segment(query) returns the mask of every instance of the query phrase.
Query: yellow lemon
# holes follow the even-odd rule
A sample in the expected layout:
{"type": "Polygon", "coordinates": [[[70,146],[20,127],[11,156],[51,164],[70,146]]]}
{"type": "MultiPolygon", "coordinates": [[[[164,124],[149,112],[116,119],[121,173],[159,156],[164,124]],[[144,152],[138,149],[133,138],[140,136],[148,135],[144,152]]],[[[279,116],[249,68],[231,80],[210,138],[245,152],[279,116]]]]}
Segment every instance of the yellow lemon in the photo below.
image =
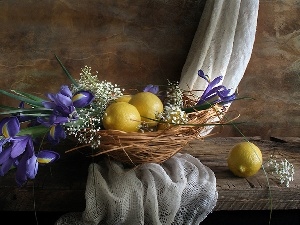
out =
{"type": "Polygon", "coordinates": [[[127,132],[134,132],[138,131],[141,124],[141,118],[139,113],[136,107],[126,102],[115,102],[108,106],[105,111],[103,118],[103,125],[105,129],[118,130],[124,131],[127,132]]]}
{"type": "Polygon", "coordinates": [[[120,97],[116,99],[116,102],[129,102],[129,100],[130,100],[132,96],[130,95],[124,95],[120,96],[120,97]]]}
{"type": "Polygon", "coordinates": [[[131,97],[129,103],[136,107],[140,114],[143,121],[145,121],[150,127],[155,126],[157,125],[157,121],[153,121],[157,119],[157,115],[163,111],[163,104],[161,100],[154,94],[150,92],[139,92],[131,97]]]}
{"type": "Polygon", "coordinates": [[[230,151],[227,160],[228,166],[231,172],[235,175],[241,177],[248,177],[253,175],[257,173],[261,167],[262,165],[262,154],[260,149],[254,144],[250,142],[244,141],[246,142],[241,142],[235,145],[230,151]]]}

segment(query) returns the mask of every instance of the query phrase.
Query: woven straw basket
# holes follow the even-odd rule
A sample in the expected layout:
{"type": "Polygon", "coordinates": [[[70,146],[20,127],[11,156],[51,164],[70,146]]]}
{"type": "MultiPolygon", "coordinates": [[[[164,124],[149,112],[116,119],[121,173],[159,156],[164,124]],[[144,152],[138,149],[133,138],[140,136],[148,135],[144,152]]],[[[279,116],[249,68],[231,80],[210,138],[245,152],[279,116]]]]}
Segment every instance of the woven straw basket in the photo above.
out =
{"type": "Polygon", "coordinates": [[[206,110],[189,113],[188,116],[189,120],[188,125],[174,125],[165,130],[160,130],[152,132],[136,132],[128,133],[116,130],[101,130],[97,133],[101,138],[101,145],[93,152],[92,157],[105,154],[117,161],[134,166],[145,163],[160,163],[168,159],[178,152],[191,140],[197,138],[202,138],[204,137],[198,134],[206,127],[203,125],[220,114],[220,111],[214,107],[206,110]]]}

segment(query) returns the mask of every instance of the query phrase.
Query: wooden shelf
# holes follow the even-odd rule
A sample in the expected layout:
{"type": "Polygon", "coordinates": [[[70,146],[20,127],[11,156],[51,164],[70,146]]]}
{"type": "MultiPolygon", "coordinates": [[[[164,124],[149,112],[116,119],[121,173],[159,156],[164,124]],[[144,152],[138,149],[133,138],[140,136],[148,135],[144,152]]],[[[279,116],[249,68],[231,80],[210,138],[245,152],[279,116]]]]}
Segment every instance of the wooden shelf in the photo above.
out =
{"type": "MultiPolygon", "coordinates": [[[[300,138],[273,138],[270,140],[263,140],[258,137],[246,138],[258,146],[262,150],[264,161],[272,154],[280,155],[294,164],[295,168],[295,173],[294,180],[288,188],[284,185],[279,183],[275,178],[270,175],[267,176],[262,169],[254,176],[247,178],[240,178],[236,177],[228,170],[226,160],[228,152],[233,145],[243,140],[243,138],[231,137],[227,138],[221,137],[215,137],[190,142],[181,152],[190,154],[197,158],[214,172],[217,180],[218,200],[214,211],[227,210],[271,210],[269,209],[277,210],[300,209],[300,177],[298,172],[300,168],[300,138]]],[[[4,177],[0,177],[0,203],[2,211],[29,211],[82,212],[85,208],[85,186],[88,166],[94,160],[83,156],[79,152],[66,154],[61,150],[62,158],[50,167],[46,166],[39,168],[39,173],[34,181],[29,181],[25,187],[21,188],[17,188],[14,180],[14,172],[4,177]]]]}
{"type": "Polygon", "coordinates": [[[244,178],[240,178],[233,175],[228,169],[226,160],[230,149],[237,143],[244,139],[233,137],[231,138],[212,138],[202,141],[192,141],[184,150],[190,154],[198,158],[202,163],[210,168],[214,171],[217,180],[218,200],[217,205],[214,210],[268,210],[272,208],[274,210],[300,209],[300,178],[299,174],[300,164],[300,138],[271,138],[275,141],[263,140],[258,137],[251,137],[247,139],[257,145],[261,149],[263,156],[263,160],[267,161],[271,155],[280,155],[282,159],[286,158],[294,165],[295,169],[294,181],[290,183],[288,189],[284,184],[280,184],[276,178],[268,173],[266,175],[262,169],[252,177],[244,178]]]}

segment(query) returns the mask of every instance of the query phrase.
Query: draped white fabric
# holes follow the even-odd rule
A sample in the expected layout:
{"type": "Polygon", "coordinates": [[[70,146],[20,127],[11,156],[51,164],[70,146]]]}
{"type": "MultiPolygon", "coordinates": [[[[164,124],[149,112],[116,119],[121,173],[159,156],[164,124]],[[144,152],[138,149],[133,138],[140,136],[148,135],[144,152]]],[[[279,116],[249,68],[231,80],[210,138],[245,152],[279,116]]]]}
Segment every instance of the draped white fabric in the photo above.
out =
{"type": "MultiPolygon", "coordinates": [[[[209,76],[211,80],[220,75],[224,76],[222,85],[232,89],[232,94],[236,89],[243,76],[251,56],[253,46],[255,37],[259,4],[259,0],[235,0],[231,1],[221,0],[207,0],[203,13],[187,58],[181,74],[180,87],[185,90],[204,90],[208,83],[203,79],[198,77],[197,73],[199,69],[203,70],[205,74],[209,76]]],[[[202,92],[195,92],[196,95],[201,96],[202,92]]]]}
{"type": "Polygon", "coordinates": [[[188,154],[178,153],[162,164],[150,163],[144,164],[134,169],[125,169],[122,164],[112,161],[103,161],[98,164],[91,164],[89,168],[89,175],[87,181],[85,196],[86,198],[86,208],[82,215],[74,213],[64,215],[57,221],[55,225],[67,225],[71,224],[76,225],[144,225],[199,225],[213,209],[216,204],[218,196],[216,185],[216,179],[212,170],[204,165],[197,159],[188,154]]]}

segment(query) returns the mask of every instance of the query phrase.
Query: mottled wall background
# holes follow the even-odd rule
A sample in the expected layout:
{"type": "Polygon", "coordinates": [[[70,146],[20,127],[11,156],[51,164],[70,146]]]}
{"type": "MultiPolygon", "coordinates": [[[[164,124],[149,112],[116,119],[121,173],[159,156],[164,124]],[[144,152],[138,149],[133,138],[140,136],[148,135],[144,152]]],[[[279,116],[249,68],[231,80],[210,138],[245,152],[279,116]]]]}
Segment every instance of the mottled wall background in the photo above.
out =
{"type": "MultiPolygon", "coordinates": [[[[240,96],[245,96],[252,97],[256,100],[243,100],[234,102],[230,110],[235,111],[241,114],[239,121],[245,121],[246,124],[238,126],[244,135],[257,135],[267,139],[271,136],[293,136],[300,137],[300,0],[260,0],[257,30],[254,46],[251,58],[244,76],[239,86],[240,96]]],[[[223,130],[222,135],[240,136],[239,132],[230,126],[223,130]]]]}
{"type": "MultiPolygon", "coordinates": [[[[42,96],[48,92],[57,92],[61,84],[70,84],[53,55],[56,53],[74,77],[78,79],[81,68],[86,65],[91,66],[93,72],[98,71],[98,77],[103,80],[107,80],[125,87],[140,87],[148,83],[165,84],[169,80],[179,80],[181,71],[197,28],[198,24],[205,1],[181,0],[126,0],[93,0],[81,1],[77,0],[29,1],[0,1],[0,88],[6,90],[15,89],[33,93],[42,96]]],[[[276,136],[299,136],[300,132],[299,86],[300,82],[300,19],[300,0],[273,1],[265,0],[260,0],[260,4],[257,33],[252,56],[244,77],[239,87],[240,96],[246,96],[255,98],[255,100],[243,100],[234,102],[230,109],[241,114],[239,120],[247,123],[238,126],[245,136],[259,135],[263,137],[276,136]]],[[[233,127],[226,127],[221,134],[225,136],[241,136],[233,127]]],[[[8,104],[14,105],[18,103],[1,96],[0,104],[8,104]]]]}

